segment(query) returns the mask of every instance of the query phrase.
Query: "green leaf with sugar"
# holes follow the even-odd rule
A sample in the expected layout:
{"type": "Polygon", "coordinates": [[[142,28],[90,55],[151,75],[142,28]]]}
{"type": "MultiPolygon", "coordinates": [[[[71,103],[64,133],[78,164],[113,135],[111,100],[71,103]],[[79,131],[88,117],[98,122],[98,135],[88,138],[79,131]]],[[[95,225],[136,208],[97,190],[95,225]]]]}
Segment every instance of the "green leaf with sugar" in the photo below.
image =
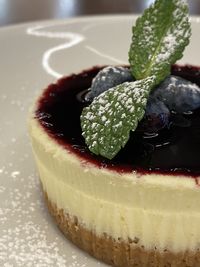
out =
{"type": "Polygon", "coordinates": [[[154,76],[139,81],[131,82],[126,82],[108,90],[97,97],[93,101],[88,107],[84,108],[81,117],[81,125],[85,141],[89,148],[94,154],[103,156],[111,160],[126,144],[129,138],[130,132],[135,130],[139,121],[143,118],[149,93],[155,82],[154,76]]]}
{"type": "Polygon", "coordinates": [[[132,75],[138,80],[143,79],[154,74],[156,77],[156,84],[159,84],[164,78],[170,74],[170,66],[182,57],[185,46],[188,45],[191,32],[188,16],[188,5],[186,0],[156,0],[155,3],[145,10],[143,15],[137,19],[136,24],[131,31],[133,31],[132,42],[129,52],[129,63],[130,61],[132,75]]]}

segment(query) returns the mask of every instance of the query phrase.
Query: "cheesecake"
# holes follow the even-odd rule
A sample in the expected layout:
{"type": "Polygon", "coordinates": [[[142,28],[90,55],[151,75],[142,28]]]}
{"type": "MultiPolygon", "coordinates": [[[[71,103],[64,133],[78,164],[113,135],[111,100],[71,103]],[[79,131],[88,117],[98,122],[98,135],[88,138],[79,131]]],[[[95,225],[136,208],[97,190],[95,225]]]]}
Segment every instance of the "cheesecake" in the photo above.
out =
{"type": "Polygon", "coordinates": [[[137,20],[132,29],[132,38],[129,53],[129,65],[96,67],[62,78],[45,89],[35,103],[29,119],[29,130],[36,162],[44,194],[49,210],[62,232],[76,245],[98,259],[116,267],[200,267],[200,211],[199,207],[200,199],[200,68],[192,66],[181,66],[173,65],[182,57],[184,49],[189,43],[191,28],[188,15],[188,5],[186,0],[156,0],[137,20]]]}
{"type": "MultiPolygon", "coordinates": [[[[200,109],[196,109],[192,112],[186,112],[178,123],[176,115],[171,111],[172,122],[154,135],[145,133],[142,126],[132,133],[126,145],[113,160],[109,160],[99,155],[94,155],[88,148],[83,138],[80,123],[80,118],[83,108],[88,105],[87,95],[93,79],[100,71],[101,67],[96,67],[62,78],[44,90],[35,103],[29,118],[29,130],[34,154],[44,194],[49,210],[58,226],[68,239],[82,249],[98,259],[114,266],[127,267],[200,267],[200,209],[198,203],[200,203],[200,109]]],[[[172,66],[171,74],[178,76],[200,85],[200,68],[191,66],[177,66],[172,66]]]]}

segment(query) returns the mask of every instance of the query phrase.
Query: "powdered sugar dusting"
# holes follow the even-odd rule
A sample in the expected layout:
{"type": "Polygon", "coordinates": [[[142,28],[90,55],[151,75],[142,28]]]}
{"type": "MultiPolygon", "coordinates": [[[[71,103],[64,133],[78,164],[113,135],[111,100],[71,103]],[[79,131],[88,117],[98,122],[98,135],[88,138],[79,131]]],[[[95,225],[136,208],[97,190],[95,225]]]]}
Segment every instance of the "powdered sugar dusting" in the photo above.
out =
{"type": "MultiPolygon", "coordinates": [[[[5,266],[66,266],[67,261],[63,255],[59,252],[58,243],[56,240],[48,240],[48,236],[49,226],[44,224],[44,222],[48,223],[47,216],[44,211],[44,207],[38,180],[36,174],[28,174],[26,168],[22,168],[22,166],[28,157],[28,153],[21,154],[19,149],[17,147],[13,147],[13,151],[18,155],[12,165],[11,162],[4,162],[0,169],[0,178],[1,182],[0,191],[0,198],[1,202],[0,211],[0,262],[5,266]],[[38,221],[38,216],[40,213],[46,215],[38,221]]],[[[28,148],[28,143],[21,142],[21,150],[28,148]]],[[[11,151],[7,151],[8,154],[6,158],[12,160],[11,151]]],[[[19,145],[19,141],[17,138],[15,143],[19,145]]]]}
{"type": "Polygon", "coordinates": [[[158,54],[156,61],[158,63],[162,61],[163,61],[167,60],[172,53],[174,53],[174,52],[176,48],[176,36],[174,36],[174,35],[170,33],[164,38],[163,43],[165,43],[165,47],[163,47],[163,50],[162,48],[160,54],[158,54]]]}
{"type": "MultiPolygon", "coordinates": [[[[178,8],[174,10],[173,15],[173,16],[175,19],[179,18],[179,24],[178,22],[175,28],[174,26],[173,30],[171,27],[166,34],[166,35],[163,40],[164,45],[162,47],[160,53],[157,57],[156,62],[157,63],[168,60],[176,51],[177,47],[177,43],[180,47],[184,42],[184,38],[189,38],[190,36],[190,29],[188,28],[182,27],[187,24],[188,20],[188,16],[183,16],[183,13],[178,8]]],[[[177,1],[176,5],[186,5],[185,1],[181,0],[179,1],[177,1]]]]}
{"type": "Polygon", "coordinates": [[[187,5],[188,3],[188,1],[186,0],[177,0],[177,4],[182,5],[187,5]]]}
{"type": "Polygon", "coordinates": [[[15,266],[58,266],[62,267],[66,266],[66,260],[59,254],[59,250],[56,242],[48,243],[46,234],[45,230],[41,229],[39,225],[31,221],[27,221],[27,222],[19,224],[18,226],[4,230],[2,235],[0,238],[0,247],[4,247],[4,252],[1,256],[3,260],[6,256],[7,262],[6,264],[11,264],[15,261],[15,266]]]}
{"type": "Polygon", "coordinates": [[[97,265],[97,261],[88,256],[88,257],[69,242],[57,228],[54,222],[48,212],[43,198],[37,173],[35,171],[31,150],[27,136],[19,138],[13,136],[11,139],[15,140],[14,144],[9,141],[5,146],[4,156],[0,164],[0,266],[21,267],[84,267],[91,267],[97,265]],[[13,146],[10,148],[10,143],[13,146]]]}

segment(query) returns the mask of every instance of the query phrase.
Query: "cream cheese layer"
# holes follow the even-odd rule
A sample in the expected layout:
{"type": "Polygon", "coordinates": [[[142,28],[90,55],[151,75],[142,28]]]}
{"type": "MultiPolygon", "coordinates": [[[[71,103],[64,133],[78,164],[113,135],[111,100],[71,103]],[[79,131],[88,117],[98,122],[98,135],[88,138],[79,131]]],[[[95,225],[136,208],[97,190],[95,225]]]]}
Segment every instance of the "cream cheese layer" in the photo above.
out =
{"type": "Polygon", "coordinates": [[[200,211],[199,207],[200,199],[200,189],[196,184],[195,180],[189,177],[185,177],[156,174],[143,174],[135,172],[122,174],[103,168],[99,168],[88,162],[82,160],[72,152],[65,149],[54,141],[44,130],[35,118],[29,119],[29,129],[33,148],[40,176],[44,190],[47,192],[49,199],[71,216],[76,216],[81,223],[89,230],[95,231],[98,236],[106,233],[116,239],[120,238],[124,240],[135,239],[139,240],[139,245],[143,245],[148,249],[154,248],[155,246],[159,249],[169,249],[178,252],[200,248],[200,233],[199,229],[200,221],[200,211]]]}

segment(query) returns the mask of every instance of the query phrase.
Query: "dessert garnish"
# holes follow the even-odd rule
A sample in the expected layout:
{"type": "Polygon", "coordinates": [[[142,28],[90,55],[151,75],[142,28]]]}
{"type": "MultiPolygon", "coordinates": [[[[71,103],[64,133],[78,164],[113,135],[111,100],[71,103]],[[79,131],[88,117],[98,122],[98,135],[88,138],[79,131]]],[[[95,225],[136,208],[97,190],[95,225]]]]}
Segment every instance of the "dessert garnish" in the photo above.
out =
{"type": "MultiPolygon", "coordinates": [[[[189,88],[192,96],[191,99],[200,92],[199,87],[188,82],[175,77],[166,78],[170,75],[171,65],[182,57],[184,49],[189,43],[189,39],[191,34],[191,30],[188,15],[188,5],[186,0],[156,0],[155,3],[145,10],[144,14],[138,18],[133,29],[132,41],[129,52],[130,71],[132,75],[133,82],[129,76],[128,80],[118,78],[112,83],[114,79],[104,78],[98,78],[93,82],[91,91],[88,97],[93,99],[90,105],[84,108],[82,112],[81,119],[82,134],[90,151],[97,155],[110,159],[114,158],[121,149],[128,142],[131,131],[135,131],[139,123],[143,118],[146,112],[152,109],[151,105],[155,101],[154,105],[166,111],[165,114],[168,114],[167,110],[169,106],[176,111],[182,111],[179,106],[171,102],[171,98],[175,101],[172,94],[169,98],[170,105],[168,104],[167,96],[163,104],[158,103],[163,99],[159,93],[165,89],[169,83],[169,78],[174,83],[179,83],[179,88],[189,88]],[[100,86],[104,79],[106,85],[106,79],[109,80],[108,86],[100,86]],[[163,81],[164,85],[159,86],[163,81]]],[[[194,102],[188,101],[190,102],[185,111],[189,111],[194,102]]],[[[114,69],[115,76],[118,71],[123,73],[122,69],[114,69]]],[[[173,90],[175,97],[177,93],[175,89],[173,90]]],[[[124,70],[125,74],[128,71],[124,70]]]]}

